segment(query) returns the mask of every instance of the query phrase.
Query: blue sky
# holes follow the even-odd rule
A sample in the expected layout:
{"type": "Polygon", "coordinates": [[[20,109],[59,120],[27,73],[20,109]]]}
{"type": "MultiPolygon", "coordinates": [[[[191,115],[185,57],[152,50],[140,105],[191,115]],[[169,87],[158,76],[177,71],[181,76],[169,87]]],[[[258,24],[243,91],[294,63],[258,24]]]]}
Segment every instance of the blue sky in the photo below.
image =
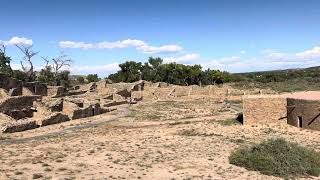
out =
{"type": "Polygon", "coordinates": [[[34,59],[35,64],[40,68],[43,63],[40,56],[54,57],[62,50],[71,57],[74,61],[70,70],[75,74],[97,73],[104,76],[117,70],[117,65],[127,60],[146,61],[149,56],[160,57],[164,58],[165,62],[175,62],[187,64],[200,64],[205,68],[221,69],[233,72],[240,72],[314,66],[320,65],[320,1],[312,0],[300,1],[290,0],[267,0],[263,1],[251,0],[132,0],[89,0],[85,1],[67,0],[0,0],[2,14],[0,32],[0,39],[2,43],[7,45],[8,52],[17,68],[22,55],[13,45],[17,43],[33,44],[35,50],[41,52],[34,59]]]}

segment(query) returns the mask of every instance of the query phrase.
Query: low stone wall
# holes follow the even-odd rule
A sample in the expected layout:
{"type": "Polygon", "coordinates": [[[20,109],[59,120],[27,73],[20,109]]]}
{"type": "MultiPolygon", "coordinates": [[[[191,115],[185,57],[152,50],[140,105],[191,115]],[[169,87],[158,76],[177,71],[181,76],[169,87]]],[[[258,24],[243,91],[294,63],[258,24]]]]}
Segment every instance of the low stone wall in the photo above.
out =
{"type": "MultiPolygon", "coordinates": [[[[29,90],[27,94],[22,94],[25,95],[31,95],[29,94],[30,92],[34,95],[48,96],[47,95],[47,86],[45,84],[38,82],[25,82],[24,84],[23,82],[23,87],[29,90]]],[[[26,92],[28,91],[23,91],[26,92]]]]}
{"type": "Polygon", "coordinates": [[[30,108],[34,105],[33,104],[34,101],[42,98],[41,96],[15,96],[10,98],[2,99],[0,102],[0,112],[5,113],[5,112],[9,112],[13,110],[17,110],[21,109],[30,108]]]}
{"type": "Polygon", "coordinates": [[[22,95],[22,82],[13,78],[7,77],[7,75],[1,74],[0,75],[0,88],[4,89],[9,92],[10,92],[11,89],[14,90],[14,93],[11,94],[14,96],[22,95]]]}
{"type": "Polygon", "coordinates": [[[102,113],[103,111],[101,108],[99,103],[87,104],[84,105],[84,107],[80,107],[76,104],[72,102],[65,101],[63,106],[63,113],[68,115],[70,119],[77,119],[94,116],[102,113]]]}
{"type": "Polygon", "coordinates": [[[67,89],[62,86],[47,86],[47,95],[53,97],[60,97],[66,94],[67,91],[65,90],[67,89]]]}
{"type": "Polygon", "coordinates": [[[288,115],[287,120],[288,124],[298,127],[303,128],[316,130],[320,130],[320,100],[308,100],[302,99],[288,98],[287,101],[288,106],[287,113],[288,115]],[[299,121],[300,118],[300,123],[299,121]]]}
{"type": "Polygon", "coordinates": [[[105,107],[109,107],[116,106],[124,104],[128,104],[129,103],[125,100],[121,101],[113,101],[107,102],[104,104],[102,105],[105,107]]]}
{"type": "Polygon", "coordinates": [[[71,119],[66,115],[61,113],[55,112],[57,113],[54,113],[49,116],[39,120],[37,120],[37,124],[40,126],[45,126],[59,123],[68,121],[71,119]]]}
{"type": "Polygon", "coordinates": [[[287,102],[286,97],[278,95],[274,95],[268,96],[256,95],[258,96],[247,96],[243,98],[243,112],[244,118],[243,123],[246,124],[268,124],[277,122],[287,116],[287,102]]]}
{"type": "Polygon", "coordinates": [[[19,132],[23,131],[37,128],[38,126],[35,120],[27,119],[22,119],[24,120],[19,120],[15,122],[8,124],[4,127],[2,128],[2,132],[5,133],[10,133],[19,132]]]}

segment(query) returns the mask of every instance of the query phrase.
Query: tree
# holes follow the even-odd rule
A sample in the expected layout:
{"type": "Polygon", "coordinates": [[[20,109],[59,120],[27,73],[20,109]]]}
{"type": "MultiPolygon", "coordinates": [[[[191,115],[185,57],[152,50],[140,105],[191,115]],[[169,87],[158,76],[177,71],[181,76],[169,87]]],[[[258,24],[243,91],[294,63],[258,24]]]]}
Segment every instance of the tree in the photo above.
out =
{"type": "Polygon", "coordinates": [[[86,79],[88,79],[86,80],[90,83],[91,82],[95,82],[99,81],[99,78],[97,74],[88,74],[86,79]]]}
{"type": "Polygon", "coordinates": [[[76,79],[78,84],[84,84],[85,80],[84,77],[80,76],[79,75],[76,79]]]}
{"type": "Polygon", "coordinates": [[[53,63],[52,68],[55,74],[56,74],[64,67],[70,67],[71,63],[72,63],[72,59],[71,59],[65,54],[63,53],[65,52],[60,52],[60,55],[59,56],[52,59],[53,63]]]}
{"type": "Polygon", "coordinates": [[[188,85],[200,85],[217,84],[227,82],[231,80],[231,75],[227,72],[216,70],[210,70],[210,69],[203,71],[201,65],[188,65],[173,63],[163,64],[163,60],[161,58],[157,58],[149,57],[148,62],[143,64],[132,61],[127,61],[119,65],[120,69],[117,73],[112,74],[107,77],[115,82],[132,82],[137,81],[141,79],[154,82],[165,82],[173,84],[190,86],[188,85]]]}
{"type": "Polygon", "coordinates": [[[27,76],[27,80],[29,81],[33,81],[35,78],[34,68],[32,60],[33,57],[39,53],[32,50],[33,45],[29,46],[28,46],[16,44],[15,46],[21,51],[24,55],[23,59],[29,63],[29,67],[28,69],[25,65],[24,66],[22,61],[20,61],[20,62],[22,69],[26,74],[27,76]]]}
{"type": "Polygon", "coordinates": [[[60,71],[66,66],[70,66],[72,61],[69,57],[62,52],[60,52],[60,55],[56,57],[51,59],[47,57],[41,57],[44,61],[44,67],[40,72],[38,78],[39,81],[46,83],[50,85],[58,85],[67,86],[70,84],[68,76],[70,72],[68,71],[60,71]]]}
{"type": "Polygon", "coordinates": [[[3,44],[2,43],[0,50],[0,72],[7,75],[12,75],[13,72],[11,66],[11,58],[6,55],[6,46],[3,44]]]}

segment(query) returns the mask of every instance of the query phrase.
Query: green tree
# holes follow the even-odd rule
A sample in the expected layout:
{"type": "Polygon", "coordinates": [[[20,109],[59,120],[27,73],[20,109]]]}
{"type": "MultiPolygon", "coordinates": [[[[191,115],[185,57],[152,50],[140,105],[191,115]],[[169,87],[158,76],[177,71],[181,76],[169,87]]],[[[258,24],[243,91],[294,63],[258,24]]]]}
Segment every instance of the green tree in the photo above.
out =
{"type": "Polygon", "coordinates": [[[84,77],[80,76],[79,75],[76,79],[78,84],[84,84],[85,80],[84,77]]]}
{"type": "Polygon", "coordinates": [[[99,81],[99,78],[97,74],[88,74],[86,78],[89,83],[91,82],[95,82],[99,81]]]}
{"type": "Polygon", "coordinates": [[[6,55],[6,48],[3,44],[1,49],[0,47],[0,73],[6,74],[8,75],[12,75],[13,72],[10,64],[11,63],[11,59],[10,57],[6,55]]]}

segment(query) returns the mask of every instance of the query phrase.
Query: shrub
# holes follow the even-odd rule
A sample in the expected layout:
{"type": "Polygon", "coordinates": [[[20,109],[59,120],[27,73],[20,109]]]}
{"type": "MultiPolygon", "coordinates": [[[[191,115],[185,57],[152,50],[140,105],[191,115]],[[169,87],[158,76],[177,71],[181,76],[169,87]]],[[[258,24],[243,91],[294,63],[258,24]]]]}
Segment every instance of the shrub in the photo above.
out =
{"type": "Polygon", "coordinates": [[[244,167],[249,170],[259,171],[264,174],[276,176],[284,178],[291,178],[299,176],[305,176],[309,175],[314,176],[319,176],[320,172],[320,153],[316,152],[313,150],[306,148],[295,143],[289,142],[284,139],[270,139],[252,147],[243,148],[239,149],[232,153],[229,159],[229,163],[239,166],[244,167]]]}

